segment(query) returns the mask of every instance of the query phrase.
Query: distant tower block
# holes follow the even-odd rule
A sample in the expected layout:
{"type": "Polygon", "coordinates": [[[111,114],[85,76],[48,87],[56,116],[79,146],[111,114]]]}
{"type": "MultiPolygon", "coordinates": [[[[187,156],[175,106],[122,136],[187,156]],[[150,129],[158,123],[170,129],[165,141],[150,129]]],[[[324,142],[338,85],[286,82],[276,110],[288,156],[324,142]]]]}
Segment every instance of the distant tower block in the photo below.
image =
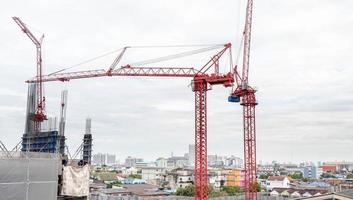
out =
{"type": "Polygon", "coordinates": [[[83,140],[83,164],[91,164],[91,160],[92,146],[92,142],[91,125],[91,120],[92,119],[88,118],[86,120],[86,128],[83,140]]]}

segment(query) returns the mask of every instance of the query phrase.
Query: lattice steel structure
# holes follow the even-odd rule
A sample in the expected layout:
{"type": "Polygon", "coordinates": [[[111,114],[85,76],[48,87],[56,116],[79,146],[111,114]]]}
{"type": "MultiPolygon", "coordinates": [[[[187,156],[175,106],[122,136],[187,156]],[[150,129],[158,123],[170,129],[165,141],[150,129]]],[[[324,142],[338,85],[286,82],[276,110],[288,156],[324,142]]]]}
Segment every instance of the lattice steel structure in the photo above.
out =
{"type": "MultiPolygon", "coordinates": [[[[65,73],[57,73],[43,76],[41,80],[44,82],[51,81],[67,81],[75,79],[79,79],[99,77],[120,76],[131,76],[154,77],[168,77],[189,78],[193,78],[192,83],[193,87],[192,88],[195,93],[195,189],[196,187],[195,199],[200,200],[204,200],[208,199],[208,185],[207,162],[207,108],[206,93],[212,85],[222,85],[225,87],[232,87],[234,80],[234,75],[233,70],[225,74],[219,73],[219,60],[225,52],[231,48],[231,44],[229,42],[223,46],[222,50],[216,54],[204,65],[200,69],[190,68],[153,67],[136,67],[128,65],[115,69],[116,61],[113,67],[111,67],[107,70],[103,69],[65,73]],[[211,72],[212,68],[215,71],[211,72]]],[[[37,82],[37,79],[32,79],[27,81],[27,83],[33,83],[37,82]]],[[[125,52],[124,49],[118,57],[125,52]]],[[[230,66],[230,70],[234,67],[230,66]]]]}

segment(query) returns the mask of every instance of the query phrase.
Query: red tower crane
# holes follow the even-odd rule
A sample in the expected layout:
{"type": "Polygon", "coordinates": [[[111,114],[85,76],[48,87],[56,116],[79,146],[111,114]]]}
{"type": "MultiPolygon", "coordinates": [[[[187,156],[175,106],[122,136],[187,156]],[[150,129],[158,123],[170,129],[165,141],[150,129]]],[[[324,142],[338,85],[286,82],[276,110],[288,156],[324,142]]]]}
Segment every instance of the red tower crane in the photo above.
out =
{"type": "Polygon", "coordinates": [[[255,95],[256,90],[248,85],[249,62],[250,54],[251,30],[252,22],[253,0],[248,0],[247,4],[246,13],[245,27],[243,35],[244,35],[244,40],[243,63],[242,73],[241,77],[239,72],[235,72],[237,86],[229,98],[229,102],[239,102],[241,98],[241,104],[243,107],[244,144],[245,177],[245,188],[246,186],[245,199],[248,200],[257,200],[257,190],[256,173],[257,169],[256,160],[256,138],[255,115],[255,107],[257,103],[255,95]]]}
{"type": "Polygon", "coordinates": [[[17,17],[13,17],[13,19],[18,25],[21,29],[31,40],[35,45],[36,46],[37,54],[36,53],[37,57],[36,61],[37,61],[36,67],[37,65],[36,86],[36,112],[34,116],[35,126],[35,131],[40,131],[41,127],[41,122],[47,119],[46,115],[45,114],[45,98],[43,94],[43,90],[42,71],[42,63],[41,46],[44,36],[43,34],[40,38],[41,39],[37,39],[27,27],[25,23],[24,23],[17,17]]]}
{"type": "MultiPolygon", "coordinates": [[[[208,200],[208,184],[207,161],[207,91],[211,89],[210,86],[215,85],[222,85],[225,87],[229,87],[233,86],[234,79],[234,75],[231,71],[225,74],[219,74],[219,60],[225,52],[231,48],[231,44],[229,43],[224,45],[223,49],[211,58],[201,69],[189,68],[156,67],[136,67],[128,65],[115,69],[115,67],[126,49],[125,47],[108,70],[103,69],[97,70],[82,71],[65,73],[56,73],[42,76],[40,80],[44,82],[53,81],[67,81],[77,79],[110,76],[132,76],[155,77],[178,77],[183,78],[188,77],[193,78],[192,83],[192,89],[195,94],[195,176],[195,200],[208,200]],[[214,72],[210,71],[214,68],[214,72]]],[[[37,78],[25,82],[29,83],[35,83],[39,81],[37,78]]]]}
{"type": "MultiPolygon", "coordinates": [[[[245,185],[246,189],[245,200],[257,200],[256,183],[256,145],[255,122],[255,107],[257,104],[255,94],[256,90],[248,85],[248,79],[251,35],[252,15],[253,0],[248,0],[247,4],[244,34],[244,41],[243,64],[242,73],[239,73],[236,69],[226,74],[220,74],[218,69],[219,61],[225,51],[230,50],[231,44],[225,44],[223,49],[211,58],[212,59],[199,70],[195,68],[148,67],[137,67],[129,65],[115,69],[116,66],[128,47],[125,47],[109,68],[108,70],[103,69],[63,73],[55,73],[38,77],[38,72],[36,78],[26,81],[28,83],[40,83],[50,81],[68,81],[74,79],[78,79],[109,76],[133,76],[156,77],[192,77],[192,89],[195,94],[195,171],[195,200],[208,200],[208,194],[207,156],[207,92],[210,88],[209,85],[222,85],[226,87],[232,86],[235,78],[236,80],[236,88],[227,99],[231,102],[240,102],[243,107],[244,145],[245,177],[245,185]],[[214,73],[209,72],[213,67],[214,73]]],[[[42,103],[44,106],[44,98],[42,103]]],[[[39,72],[41,73],[41,67],[39,72]]]]}

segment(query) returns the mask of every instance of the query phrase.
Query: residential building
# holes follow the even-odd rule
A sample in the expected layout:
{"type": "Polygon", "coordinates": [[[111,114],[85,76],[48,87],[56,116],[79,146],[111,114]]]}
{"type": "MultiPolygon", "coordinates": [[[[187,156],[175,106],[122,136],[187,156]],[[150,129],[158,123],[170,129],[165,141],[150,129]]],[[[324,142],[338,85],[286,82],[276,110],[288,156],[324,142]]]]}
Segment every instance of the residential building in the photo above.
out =
{"type": "Polygon", "coordinates": [[[177,182],[178,174],[174,171],[168,171],[164,181],[165,181],[165,185],[164,186],[172,191],[174,191],[175,192],[178,187],[177,182]]]}
{"type": "Polygon", "coordinates": [[[134,174],[137,174],[138,173],[138,169],[137,169],[133,167],[125,167],[121,169],[122,173],[122,175],[127,176],[134,174]]]}
{"type": "Polygon", "coordinates": [[[325,164],[321,166],[321,167],[324,173],[325,172],[333,172],[337,171],[337,167],[334,165],[329,165],[325,164]]]}
{"type": "Polygon", "coordinates": [[[150,164],[147,162],[136,162],[135,165],[136,168],[140,169],[146,167],[148,167],[150,164]]]}
{"type": "Polygon", "coordinates": [[[167,167],[168,159],[164,158],[158,158],[156,161],[156,165],[157,167],[161,167],[166,168],[167,167]]]}
{"type": "Polygon", "coordinates": [[[245,171],[241,169],[230,169],[232,170],[228,170],[228,172],[226,176],[226,181],[225,185],[228,186],[233,186],[244,187],[245,185],[245,171]]]}
{"type": "Polygon", "coordinates": [[[215,188],[219,188],[225,186],[226,180],[226,175],[228,175],[228,170],[216,169],[210,169],[208,174],[209,178],[209,184],[213,185],[215,188]]]}
{"type": "Polygon", "coordinates": [[[99,153],[98,154],[94,154],[93,157],[92,163],[96,165],[104,165],[106,162],[106,158],[105,154],[99,153]]]}
{"type": "Polygon", "coordinates": [[[208,155],[208,165],[210,166],[219,167],[224,166],[224,161],[222,156],[214,155],[208,155]]]}
{"type": "Polygon", "coordinates": [[[106,165],[111,166],[116,164],[116,156],[111,154],[107,154],[99,153],[98,154],[94,154],[93,157],[92,163],[96,165],[106,165]]]}
{"type": "MultiPolygon", "coordinates": [[[[308,189],[290,188],[272,188],[274,189],[270,192],[270,196],[279,196],[289,198],[295,198],[306,197],[319,196],[327,193],[330,191],[323,189],[308,189]]],[[[322,199],[321,197],[320,199],[322,199]]]]}
{"type": "Polygon", "coordinates": [[[288,177],[286,176],[270,176],[266,181],[266,189],[268,190],[272,190],[274,188],[289,188],[290,186],[290,181],[288,177]]]}
{"type": "Polygon", "coordinates": [[[194,166],[195,158],[195,145],[193,144],[189,144],[188,160],[188,165],[190,166],[194,166]]]}
{"type": "Polygon", "coordinates": [[[258,166],[257,172],[260,174],[267,174],[271,173],[274,174],[275,172],[274,166],[272,165],[262,165],[258,166]]]}
{"type": "Polygon", "coordinates": [[[341,162],[325,162],[324,161],[323,166],[334,166],[336,167],[336,171],[353,171],[353,162],[343,161],[339,161],[341,162]]]}
{"type": "Polygon", "coordinates": [[[106,165],[110,165],[109,166],[117,164],[116,163],[116,156],[111,154],[106,154],[106,165]]]}
{"type": "Polygon", "coordinates": [[[322,167],[317,167],[316,175],[317,179],[319,179],[323,173],[323,171],[322,167]]]}
{"type": "Polygon", "coordinates": [[[230,156],[225,158],[224,165],[228,167],[232,167],[241,168],[243,167],[243,159],[240,158],[232,155],[230,156]]]}
{"type": "Polygon", "coordinates": [[[159,185],[162,179],[163,181],[166,174],[166,168],[164,167],[144,167],[141,169],[142,173],[142,179],[147,181],[146,182],[149,184],[155,185],[159,185]]]}
{"type": "Polygon", "coordinates": [[[182,168],[188,165],[188,158],[182,157],[184,156],[174,156],[170,158],[169,157],[167,163],[167,167],[172,169],[177,168],[182,168]]]}
{"type": "Polygon", "coordinates": [[[177,188],[185,188],[185,187],[193,184],[193,170],[178,170],[177,172],[178,176],[177,181],[177,188]]]}
{"type": "Polygon", "coordinates": [[[316,173],[317,171],[315,166],[305,166],[304,169],[303,177],[305,178],[312,179],[317,179],[317,173],[316,173]]]}
{"type": "Polygon", "coordinates": [[[141,158],[136,158],[129,156],[125,159],[125,166],[128,167],[135,167],[137,162],[143,162],[143,159],[141,158]]]}

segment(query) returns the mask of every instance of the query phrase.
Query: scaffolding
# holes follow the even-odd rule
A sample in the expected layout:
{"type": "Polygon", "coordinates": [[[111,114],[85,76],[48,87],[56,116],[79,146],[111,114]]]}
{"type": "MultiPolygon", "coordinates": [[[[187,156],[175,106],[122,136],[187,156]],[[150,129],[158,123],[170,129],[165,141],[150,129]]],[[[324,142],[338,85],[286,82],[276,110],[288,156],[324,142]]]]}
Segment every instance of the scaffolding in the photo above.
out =
{"type": "Polygon", "coordinates": [[[65,136],[61,135],[59,135],[58,131],[47,131],[45,132],[31,133],[27,133],[23,134],[22,141],[22,149],[20,149],[24,152],[38,152],[53,153],[57,153],[64,152],[65,150],[65,136]]]}

